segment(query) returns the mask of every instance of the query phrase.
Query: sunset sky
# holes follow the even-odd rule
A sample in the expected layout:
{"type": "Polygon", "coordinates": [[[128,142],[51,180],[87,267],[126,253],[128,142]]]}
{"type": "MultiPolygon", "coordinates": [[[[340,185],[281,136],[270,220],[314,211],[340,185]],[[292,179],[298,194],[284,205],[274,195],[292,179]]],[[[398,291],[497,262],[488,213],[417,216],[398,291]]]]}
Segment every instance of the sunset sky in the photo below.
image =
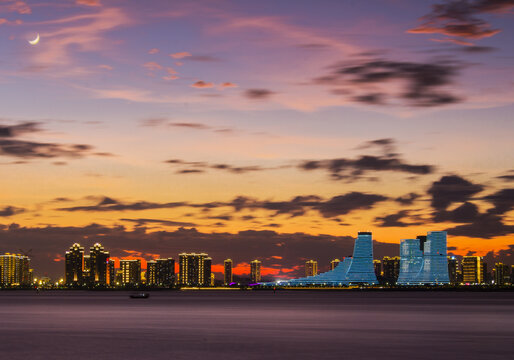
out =
{"type": "Polygon", "coordinates": [[[237,274],[245,274],[250,260],[261,259],[265,275],[284,277],[302,274],[304,260],[315,259],[325,271],[330,260],[350,255],[357,231],[373,231],[375,258],[398,255],[399,240],[435,230],[448,230],[449,253],[483,255],[489,263],[500,260],[514,265],[514,74],[514,1],[306,0],[215,1],[135,0],[0,1],[0,253],[30,251],[36,275],[62,276],[64,252],[76,241],[87,248],[99,241],[117,258],[175,257],[181,252],[204,251],[213,257],[214,270],[220,271],[224,258],[233,258],[237,274]],[[39,35],[39,43],[30,44],[39,35]]]}

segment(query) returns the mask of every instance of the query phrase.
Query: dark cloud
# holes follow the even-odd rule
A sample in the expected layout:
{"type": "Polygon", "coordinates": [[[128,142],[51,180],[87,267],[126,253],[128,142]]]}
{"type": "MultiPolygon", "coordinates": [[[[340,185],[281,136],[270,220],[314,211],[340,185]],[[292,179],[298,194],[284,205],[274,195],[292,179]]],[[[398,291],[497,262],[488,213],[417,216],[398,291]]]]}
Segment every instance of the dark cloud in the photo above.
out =
{"type": "Polygon", "coordinates": [[[191,227],[196,226],[196,224],[189,222],[180,222],[168,220],[159,219],[137,218],[138,219],[121,218],[120,221],[132,222],[135,223],[139,226],[150,224],[154,223],[157,224],[168,226],[183,227],[191,227]]]}
{"type": "Polygon", "coordinates": [[[41,123],[37,122],[25,122],[15,125],[0,125],[0,138],[10,138],[15,137],[21,135],[25,133],[30,133],[37,132],[41,131],[40,127],[41,123]]]}
{"type": "Polygon", "coordinates": [[[135,211],[155,209],[172,208],[187,206],[187,203],[183,202],[178,202],[158,203],[142,201],[130,203],[123,203],[117,200],[107,197],[105,197],[99,202],[95,205],[83,206],[79,206],[60,208],[55,210],[68,212],[87,211],[101,212],[108,211],[135,211]]]}
{"type": "Polygon", "coordinates": [[[412,222],[408,222],[400,221],[411,216],[409,210],[401,210],[399,212],[381,217],[377,217],[374,221],[378,222],[378,226],[383,227],[406,227],[426,224],[422,221],[412,222]]]}
{"type": "Polygon", "coordinates": [[[330,47],[326,44],[320,43],[307,43],[303,44],[300,44],[296,45],[296,47],[309,50],[317,50],[329,48],[330,47]]]}
{"type": "Polygon", "coordinates": [[[514,226],[504,224],[501,217],[497,215],[488,213],[478,214],[472,223],[461,225],[446,229],[449,235],[470,237],[477,238],[484,238],[488,239],[494,237],[508,235],[514,233],[514,226]]]}
{"type": "Polygon", "coordinates": [[[491,52],[496,50],[496,48],[487,46],[467,46],[459,48],[460,51],[468,53],[486,53],[491,52]]]}
{"type": "Polygon", "coordinates": [[[89,145],[79,144],[67,144],[47,143],[19,140],[0,140],[0,155],[24,158],[54,158],[58,157],[79,158],[90,154],[93,147],[89,145]]]}
{"type": "Polygon", "coordinates": [[[485,13],[495,13],[508,12],[514,5],[514,0],[450,0],[443,3],[436,4],[432,6],[432,12],[421,18],[422,25],[407,31],[411,33],[424,33],[431,34],[435,33],[453,37],[458,37],[472,39],[479,39],[492,36],[500,32],[502,30],[493,28],[489,23],[479,18],[478,16],[485,13]]]}
{"type": "Polygon", "coordinates": [[[7,206],[2,209],[0,207],[0,217],[7,217],[19,214],[25,212],[25,209],[12,206],[7,206]]]}
{"type": "Polygon", "coordinates": [[[26,122],[15,125],[0,125],[0,155],[27,159],[34,158],[55,158],[59,157],[74,158],[80,158],[89,155],[104,155],[108,153],[92,153],[93,147],[89,145],[81,144],[64,144],[39,142],[19,139],[20,136],[29,133],[34,133],[42,131],[40,127],[41,123],[37,122],[26,122]]]}
{"type": "Polygon", "coordinates": [[[507,182],[514,181],[514,171],[510,171],[508,174],[502,175],[497,177],[497,178],[507,182]]]}
{"type": "Polygon", "coordinates": [[[510,211],[514,208],[514,189],[503,189],[495,193],[484,197],[484,199],[490,202],[495,206],[491,209],[488,211],[493,214],[503,214],[510,211]]]}
{"type": "Polygon", "coordinates": [[[245,96],[251,99],[262,100],[267,99],[273,95],[274,93],[273,91],[266,89],[249,89],[244,92],[245,96]]]}
{"type": "Polygon", "coordinates": [[[434,222],[451,222],[461,224],[447,229],[449,235],[464,236],[478,238],[490,238],[507,235],[514,232],[514,226],[505,224],[504,219],[502,215],[511,210],[514,206],[514,189],[504,189],[490,195],[477,199],[473,199],[473,196],[484,190],[484,186],[479,184],[474,184],[467,180],[457,175],[452,175],[448,176],[443,176],[440,180],[433,183],[428,192],[432,197],[431,205],[436,210],[432,213],[434,222]],[[471,202],[471,200],[485,200],[493,204],[493,207],[485,212],[480,212],[478,206],[471,202]],[[462,203],[454,209],[448,210],[448,207],[455,203],[462,203]]]}
{"type": "Polygon", "coordinates": [[[362,60],[354,63],[344,62],[332,66],[329,74],[315,79],[314,83],[331,87],[339,92],[351,94],[354,100],[370,104],[395,104],[399,101],[411,106],[428,107],[449,104],[461,101],[458,97],[447,92],[442,88],[452,84],[453,78],[457,73],[459,68],[456,63],[438,61],[421,63],[401,61],[394,61],[377,58],[369,60],[362,60]],[[389,90],[389,85],[394,82],[399,83],[403,90],[396,94],[389,90]],[[370,91],[370,87],[376,89],[381,87],[380,91],[374,90],[370,91]]]}
{"type": "Polygon", "coordinates": [[[432,196],[431,206],[438,210],[443,210],[453,203],[460,202],[466,202],[474,195],[480,192],[485,188],[479,184],[474,184],[463,178],[457,175],[449,175],[447,176],[443,176],[439,181],[433,182],[427,193],[432,196]]]}
{"type": "Polygon", "coordinates": [[[222,60],[220,58],[208,55],[192,55],[185,58],[183,59],[187,61],[207,62],[218,62],[222,60]]]}
{"type": "Polygon", "coordinates": [[[227,207],[231,207],[237,212],[245,210],[262,210],[273,211],[275,216],[279,215],[300,216],[304,215],[307,211],[312,210],[318,211],[322,216],[328,218],[346,214],[355,210],[363,210],[372,208],[377,203],[389,199],[384,196],[376,194],[369,194],[358,192],[351,192],[346,194],[333,197],[327,200],[315,195],[296,196],[287,201],[283,201],[261,200],[244,196],[239,196],[228,202],[193,203],[183,202],[171,202],[159,203],[143,201],[131,202],[123,202],[107,197],[99,199],[93,196],[92,200],[97,200],[96,204],[92,205],[65,207],[56,209],[57,211],[76,212],[80,211],[93,212],[120,211],[138,211],[156,209],[187,207],[197,208],[206,211],[219,208],[227,207]]]}
{"type": "MultiPolygon", "coordinates": [[[[213,264],[222,264],[224,259],[232,258],[236,264],[247,263],[256,258],[262,260],[265,268],[273,264],[282,269],[278,274],[292,277],[299,276],[304,272],[303,266],[305,258],[319,260],[320,271],[326,271],[329,263],[332,259],[352,255],[354,236],[344,236],[316,235],[301,233],[278,233],[274,231],[260,231],[248,230],[235,233],[222,232],[208,233],[199,231],[194,228],[189,229],[181,228],[174,231],[150,231],[142,226],[129,230],[123,226],[106,226],[95,224],[82,227],[57,227],[53,226],[33,227],[23,227],[15,224],[8,226],[0,226],[0,249],[7,252],[14,252],[20,249],[33,249],[33,258],[31,262],[37,277],[46,273],[53,277],[63,277],[64,263],[54,261],[58,254],[62,256],[75,241],[88,248],[98,241],[114,256],[119,257],[127,256],[127,251],[140,253],[149,260],[153,257],[145,254],[158,254],[163,257],[177,257],[180,252],[207,252],[213,259],[213,264]]],[[[374,253],[377,258],[387,255],[398,255],[398,244],[391,244],[374,241],[374,253]]]]}
{"type": "Polygon", "coordinates": [[[449,211],[445,210],[439,210],[434,213],[434,221],[439,222],[469,223],[471,223],[478,219],[480,213],[478,207],[474,204],[469,202],[465,202],[453,210],[449,211]]]}
{"type": "Polygon", "coordinates": [[[174,127],[179,127],[195,129],[200,130],[206,130],[210,128],[210,127],[206,125],[201,123],[183,122],[173,122],[168,124],[168,125],[174,127]]]}
{"type": "Polygon", "coordinates": [[[401,159],[399,155],[394,152],[394,139],[379,139],[367,142],[357,149],[364,149],[372,147],[378,147],[382,150],[383,155],[374,156],[370,155],[363,155],[355,159],[342,158],[323,160],[310,160],[301,162],[298,167],[303,170],[307,171],[321,169],[328,171],[333,180],[342,180],[353,181],[361,179],[367,172],[376,171],[391,171],[402,172],[412,174],[424,175],[433,173],[435,169],[433,165],[420,165],[410,164],[401,159]]]}
{"type": "Polygon", "coordinates": [[[411,192],[411,193],[401,196],[393,200],[403,205],[410,205],[414,203],[414,201],[418,199],[421,195],[414,193],[411,192]]]}
{"type": "Polygon", "coordinates": [[[387,200],[387,197],[381,195],[360,193],[361,192],[352,192],[347,194],[335,197],[319,205],[318,209],[323,216],[327,218],[346,214],[357,209],[370,209],[377,203],[387,200]]]}
{"type": "Polygon", "coordinates": [[[189,167],[186,169],[180,169],[175,173],[179,174],[202,173],[209,169],[218,170],[229,172],[235,174],[241,174],[250,172],[254,172],[268,170],[281,169],[287,166],[271,167],[266,168],[259,166],[237,166],[226,164],[213,164],[205,162],[195,162],[187,161],[179,159],[170,159],[163,162],[173,166],[180,167],[189,167]],[[195,169],[190,169],[191,166],[195,169]]]}

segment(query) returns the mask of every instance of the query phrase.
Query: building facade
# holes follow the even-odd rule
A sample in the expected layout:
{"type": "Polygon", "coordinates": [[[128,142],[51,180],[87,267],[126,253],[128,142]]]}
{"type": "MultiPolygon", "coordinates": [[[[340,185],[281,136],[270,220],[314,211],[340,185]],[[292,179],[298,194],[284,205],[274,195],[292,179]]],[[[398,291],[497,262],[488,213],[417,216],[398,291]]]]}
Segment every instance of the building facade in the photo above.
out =
{"type": "Polygon", "coordinates": [[[308,260],[305,264],[305,276],[316,276],[318,273],[318,265],[317,261],[313,260],[308,260]]]}
{"type": "Polygon", "coordinates": [[[13,254],[7,253],[0,256],[0,267],[1,269],[0,284],[4,285],[13,286],[25,286],[31,284],[31,278],[32,272],[30,268],[30,259],[26,256],[18,254],[13,254]]]}
{"type": "Polygon", "coordinates": [[[261,281],[261,261],[257,260],[253,260],[250,264],[250,281],[253,283],[257,283],[261,281]]]}
{"type": "Polygon", "coordinates": [[[80,286],[84,285],[83,273],[84,261],[84,248],[80,246],[81,245],[75,242],[65,254],[65,284],[68,286],[80,286]]]}
{"type": "Polygon", "coordinates": [[[392,285],[396,284],[399,276],[400,270],[400,257],[389,257],[387,256],[382,259],[382,274],[383,282],[392,285]]]}
{"type": "Polygon", "coordinates": [[[378,283],[374,268],[373,257],[373,242],[371,232],[359,232],[358,236],[355,240],[353,257],[345,257],[333,270],[313,276],[309,276],[301,278],[288,280],[279,281],[271,283],[265,283],[265,285],[306,286],[314,285],[321,286],[340,286],[352,284],[376,284],[378,283]]]}
{"type": "Polygon", "coordinates": [[[499,286],[504,285],[510,284],[510,279],[511,275],[509,266],[500,262],[501,263],[495,263],[495,267],[493,271],[494,273],[494,284],[499,286]]]}
{"type": "Polygon", "coordinates": [[[458,284],[459,282],[459,271],[457,258],[454,256],[448,256],[448,269],[449,279],[451,284],[458,284]]]}
{"type": "Polygon", "coordinates": [[[141,284],[141,260],[120,260],[121,284],[124,285],[137,285],[141,284]]]}
{"type": "Polygon", "coordinates": [[[224,285],[230,285],[233,281],[233,262],[231,259],[227,259],[225,260],[224,261],[224,285]]]}
{"type": "Polygon", "coordinates": [[[108,273],[109,252],[104,250],[103,246],[99,243],[95,243],[90,249],[89,260],[89,279],[92,286],[99,285],[103,286],[107,285],[108,273]]]}
{"type": "Polygon", "coordinates": [[[212,261],[206,253],[181,253],[179,256],[179,284],[186,286],[209,286],[210,282],[211,266],[212,261]]]}
{"type": "Polygon", "coordinates": [[[417,284],[416,279],[422,267],[423,261],[423,253],[420,238],[415,239],[402,239],[400,245],[400,270],[397,281],[397,285],[412,285],[417,284]]]}
{"type": "Polygon", "coordinates": [[[464,256],[462,260],[462,266],[463,282],[467,284],[480,284],[484,283],[483,264],[483,258],[479,256],[464,256]]]}
{"type": "Polygon", "coordinates": [[[329,265],[329,269],[330,271],[335,269],[339,264],[340,263],[340,259],[335,259],[331,261],[329,265]]]}

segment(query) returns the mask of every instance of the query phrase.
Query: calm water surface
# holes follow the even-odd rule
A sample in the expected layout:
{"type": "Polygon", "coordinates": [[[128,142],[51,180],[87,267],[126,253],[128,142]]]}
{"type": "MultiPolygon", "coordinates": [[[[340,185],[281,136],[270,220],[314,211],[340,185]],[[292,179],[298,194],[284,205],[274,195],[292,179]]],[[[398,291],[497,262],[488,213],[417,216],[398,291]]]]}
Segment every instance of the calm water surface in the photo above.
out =
{"type": "Polygon", "coordinates": [[[493,293],[413,292],[298,292],[294,291],[268,292],[222,292],[218,291],[153,292],[149,299],[130,299],[125,292],[48,292],[37,294],[30,291],[1,291],[0,296],[0,359],[295,359],[489,359],[511,359],[514,349],[514,292],[493,293]]]}

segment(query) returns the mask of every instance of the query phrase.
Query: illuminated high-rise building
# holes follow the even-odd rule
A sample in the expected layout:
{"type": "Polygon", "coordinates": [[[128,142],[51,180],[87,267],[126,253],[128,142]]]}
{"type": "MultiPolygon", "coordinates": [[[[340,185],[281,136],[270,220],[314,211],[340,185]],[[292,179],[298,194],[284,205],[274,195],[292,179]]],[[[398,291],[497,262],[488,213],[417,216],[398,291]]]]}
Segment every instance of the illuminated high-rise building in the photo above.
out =
{"type": "Polygon", "coordinates": [[[253,283],[257,283],[261,281],[261,261],[257,260],[253,260],[250,264],[250,281],[253,283]]]}
{"type": "Polygon", "coordinates": [[[389,257],[387,256],[382,259],[382,271],[383,275],[382,275],[384,282],[385,282],[391,285],[396,284],[400,271],[400,257],[389,257]]]}
{"type": "Polygon", "coordinates": [[[141,260],[120,260],[121,284],[126,285],[128,284],[132,285],[136,285],[141,284],[141,260]]]}
{"type": "Polygon", "coordinates": [[[2,275],[0,279],[0,283],[5,285],[16,286],[25,285],[29,285],[31,280],[30,269],[30,259],[26,256],[15,254],[6,253],[6,254],[0,256],[0,266],[2,269],[2,275]]]}
{"type": "Polygon", "coordinates": [[[373,260],[374,270],[375,274],[377,278],[377,279],[381,277],[382,273],[382,264],[380,260],[373,260]]]}
{"type": "Polygon", "coordinates": [[[204,253],[196,254],[198,253],[181,253],[179,256],[179,282],[181,285],[194,286],[209,286],[210,282],[211,266],[212,260],[204,253]]]}
{"type": "Polygon", "coordinates": [[[373,249],[372,232],[358,232],[358,236],[355,240],[353,255],[352,260],[346,275],[346,280],[350,283],[356,283],[377,284],[378,282],[374,271],[373,258],[373,249]]]}
{"type": "Polygon", "coordinates": [[[419,284],[429,284],[433,285],[440,284],[449,284],[447,253],[447,233],[444,231],[432,231],[427,234],[426,240],[425,242],[423,236],[420,236],[420,244],[423,251],[423,263],[420,271],[415,280],[419,284]]]}
{"type": "Polygon", "coordinates": [[[233,266],[233,262],[231,259],[227,259],[225,260],[224,261],[224,284],[227,285],[231,284],[233,281],[233,275],[232,270],[233,266]]]}
{"type": "Polygon", "coordinates": [[[481,284],[484,282],[483,271],[483,258],[479,256],[464,256],[462,260],[462,264],[463,282],[469,284],[481,284]]]}
{"type": "Polygon", "coordinates": [[[91,276],[90,278],[91,271],[90,273],[91,269],[90,255],[84,255],[83,260],[83,282],[88,285],[91,285],[91,276]]]}
{"type": "Polygon", "coordinates": [[[374,268],[373,257],[373,242],[371,232],[359,232],[355,241],[353,257],[345,257],[342,262],[337,265],[333,270],[313,276],[274,282],[276,283],[267,283],[264,285],[275,285],[277,284],[289,286],[324,285],[340,286],[352,284],[376,284],[378,283],[374,268]]]}
{"type": "Polygon", "coordinates": [[[318,265],[317,261],[313,260],[308,260],[305,264],[305,276],[316,276],[318,273],[318,265]]]}
{"type": "Polygon", "coordinates": [[[448,269],[449,279],[451,284],[457,284],[458,282],[458,262],[456,257],[454,256],[448,256],[448,269]]]}
{"type": "Polygon", "coordinates": [[[172,258],[160,258],[155,260],[156,262],[156,282],[159,286],[168,287],[172,286],[175,282],[175,260],[172,258]]]}
{"type": "Polygon", "coordinates": [[[80,246],[81,245],[75,242],[65,254],[65,284],[68,286],[82,286],[84,283],[83,275],[84,261],[84,248],[80,246]]]}
{"type": "Polygon", "coordinates": [[[147,261],[146,281],[147,286],[148,285],[157,285],[157,262],[154,260],[150,260],[152,261],[147,261]]]}
{"type": "Polygon", "coordinates": [[[329,267],[330,270],[334,270],[339,264],[340,263],[340,259],[335,259],[330,262],[329,267]]]}
{"type": "Polygon", "coordinates": [[[211,286],[211,280],[212,270],[211,272],[212,264],[212,260],[210,257],[206,257],[204,261],[204,278],[203,285],[206,286],[211,286]]]}
{"type": "Polygon", "coordinates": [[[510,284],[510,276],[511,278],[510,270],[509,266],[500,262],[501,263],[495,263],[495,267],[493,271],[494,273],[494,284],[497,285],[503,285],[510,284]]]}
{"type": "Polygon", "coordinates": [[[108,284],[111,286],[115,286],[116,284],[116,274],[115,263],[114,259],[109,259],[108,264],[108,284]]]}
{"type": "Polygon", "coordinates": [[[89,277],[91,285],[107,285],[108,270],[109,252],[104,250],[103,246],[99,243],[95,243],[90,249],[89,260],[89,277]]]}
{"type": "Polygon", "coordinates": [[[482,265],[483,283],[486,284],[490,283],[491,278],[489,273],[488,271],[488,267],[486,262],[484,261],[482,261],[482,265]]]}
{"type": "Polygon", "coordinates": [[[213,287],[215,286],[215,274],[211,272],[210,279],[210,286],[213,287]]]}
{"type": "Polygon", "coordinates": [[[416,284],[415,280],[419,273],[421,269],[423,262],[423,253],[420,238],[416,239],[402,239],[400,243],[400,270],[397,281],[397,285],[411,285],[416,284]]]}

